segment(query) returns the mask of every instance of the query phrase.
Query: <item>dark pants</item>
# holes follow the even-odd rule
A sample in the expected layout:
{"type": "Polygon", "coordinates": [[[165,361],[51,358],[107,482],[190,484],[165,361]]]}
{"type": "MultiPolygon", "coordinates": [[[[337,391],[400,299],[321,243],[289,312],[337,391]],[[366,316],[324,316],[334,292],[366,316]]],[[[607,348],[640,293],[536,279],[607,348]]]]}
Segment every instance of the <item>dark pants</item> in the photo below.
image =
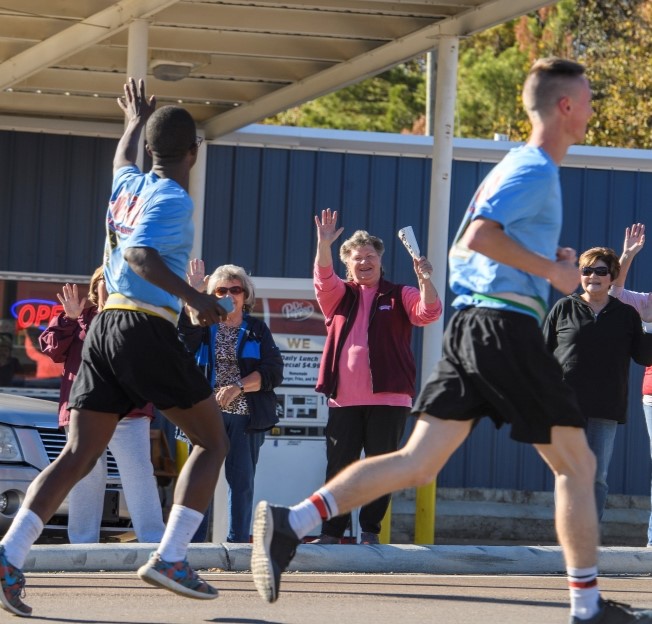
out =
{"type": "MultiPolygon", "coordinates": [[[[328,481],[350,464],[359,459],[363,450],[366,457],[385,454],[397,450],[401,440],[410,408],[391,406],[354,406],[348,407],[330,408],[326,430],[327,450],[327,459],[326,480],[328,481]]],[[[378,534],[381,528],[381,522],[391,501],[391,495],[386,495],[362,507],[359,518],[362,531],[378,534]]],[[[332,518],[322,523],[322,533],[333,537],[342,538],[350,521],[350,513],[332,518]]]]}

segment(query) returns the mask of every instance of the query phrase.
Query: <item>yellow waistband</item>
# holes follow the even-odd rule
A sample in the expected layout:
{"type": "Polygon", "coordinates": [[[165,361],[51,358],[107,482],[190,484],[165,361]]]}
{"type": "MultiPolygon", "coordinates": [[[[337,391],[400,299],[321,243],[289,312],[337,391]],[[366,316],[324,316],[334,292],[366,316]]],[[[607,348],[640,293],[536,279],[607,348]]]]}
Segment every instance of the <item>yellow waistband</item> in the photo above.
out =
{"type": "Polygon", "coordinates": [[[141,312],[162,318],[172,323],[176,326],[178,322],[179,314],[171,308],[153,305],[139,300],[128,297],[119,293],[111,293],[108,297],[103,309],[117,309],[141,312]]]}

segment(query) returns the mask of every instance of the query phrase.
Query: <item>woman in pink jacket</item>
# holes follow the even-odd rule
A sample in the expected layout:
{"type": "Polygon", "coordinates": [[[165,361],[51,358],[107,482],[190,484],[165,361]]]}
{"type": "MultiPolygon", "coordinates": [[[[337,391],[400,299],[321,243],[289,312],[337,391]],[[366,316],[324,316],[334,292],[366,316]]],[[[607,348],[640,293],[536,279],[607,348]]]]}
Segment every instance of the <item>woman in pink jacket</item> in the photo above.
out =
{"type": "MultiPolygon", "coordinates": [[[[620,259],[621,268],[619,276],[614,282],[610,292],[612,296],[633,307],[638,311],[644,323],[652,323],[652,292],[643,293],[631,291],[624,289],[624,285],[628,271],[635,256],[643,247],[645,242],[645,225],[638,223],[626,228],[623,252],[620,259]]],[[[652,366],[648,366],[645,370],[643,381],[642,394],[643,409],[650,442],[650,451],[652,457],[652,366]]],[[[651,512],[648,525],[647,540],[647,547],[652,549],[652,512],[651,512]]]]}

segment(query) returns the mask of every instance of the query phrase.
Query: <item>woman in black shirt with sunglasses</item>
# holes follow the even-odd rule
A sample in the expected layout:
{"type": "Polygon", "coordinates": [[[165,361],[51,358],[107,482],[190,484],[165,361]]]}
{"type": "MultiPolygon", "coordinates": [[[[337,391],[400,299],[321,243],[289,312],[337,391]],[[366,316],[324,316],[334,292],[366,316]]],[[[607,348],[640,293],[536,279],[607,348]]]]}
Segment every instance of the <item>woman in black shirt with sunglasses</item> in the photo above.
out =
{"type": "MultiPolygon", "coordinates": [[[[222,412],[225,427],[230,443],[230,449],[224,463],[225,475],[229,488],[229,524],[228,543],[249,542],[253,501],[255,472],[260,448],[264,441],[266,430],[271,429],[278,421],[276,396],[273,389],[283,382],[283,360],[267,325],[260,319],[249,315],[255,304],[254,284],[241,266],[221,265],[209,277],[205,277],[203,260],[192,260],[188,274],[189,283],[198,290],[205,290],[219,298],[230,297],[234,305],[226,320],[210,327],[200,327],[192,324],[183,312],[179,322],[179,334],[186,347],[196,355],[196,360],[213,386],[216,400],[222,412]]],[[[193,541],[205,541],[209,513],[205,521],[193,541]]]]}
{"type": "Polygon", "coordinates": [[[580,407],[587,421],[586,431],[589,444],[597,459],[595,495],[600,520],[605,507],[608,491],[607,476],[618,424],[626,423],[630,359],[641,365],[652,365],[652,334],[643,333],[641,318],[636,310],[609,295],[609,289],[621,270],[619,260],[612,249],[596,246],[584,252],[579,259],[582,293],[570,295],[555,302],[544,323],[543,332],[548,346],[562,366],[565,381],[575,390],[580,407]]]}

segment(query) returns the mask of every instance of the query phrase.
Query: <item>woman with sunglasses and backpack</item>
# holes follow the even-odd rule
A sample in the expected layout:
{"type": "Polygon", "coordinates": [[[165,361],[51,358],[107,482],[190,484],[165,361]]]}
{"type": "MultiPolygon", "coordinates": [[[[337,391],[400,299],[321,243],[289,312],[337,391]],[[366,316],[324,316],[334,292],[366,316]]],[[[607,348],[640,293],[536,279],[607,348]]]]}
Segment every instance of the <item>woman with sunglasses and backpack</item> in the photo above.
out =
{"type": "MultiPolygon", "coordinates": [[[[265,435],[278,421],[276,396],[273,389],[283,382],[283,360],[269,329],[263,320],[250,315],[256,300],[253,282],[242,267],[231,265],[221,265],[209,277],[205,276],[203,260],[191,260],[188,276],[189,283],[198,290],[205,290],[219,298],[230,297],[234,307],[224,321],[206,328],[195,325],[183,311],[178,326],[180,337],[190,352],[195,353],[197,362],[213,386],[216,400],[221,410],[231,447],[224,464],[226,480],[229,486],[229,530],[227,541],[232,543],[249,542],[256,466],[265,435]]],[[[208,512],[193,541],[205,541],[208,525],[208,512]]]]}
{"type": "Polygon", "coordinates": [[[652,334],[644,334],[640,315],[634,308],[609,295],[610,289],[620,272],[620,262],[614,251],[604,247],[594,247],[584,252],[579,259],[582,293],[569,295],[557,301],[550,311],[544,323],[543,332],[548,347],[561,364],[565,381],[574,389],[582,412],[587,420],[586,432],[589,445],[597,460],[595,483],[595,494],[598,516],[602,519],[608,492],[607,476],[618,425],[626,423],[630,360],[645,366],[652,364],[652,334]]]}

